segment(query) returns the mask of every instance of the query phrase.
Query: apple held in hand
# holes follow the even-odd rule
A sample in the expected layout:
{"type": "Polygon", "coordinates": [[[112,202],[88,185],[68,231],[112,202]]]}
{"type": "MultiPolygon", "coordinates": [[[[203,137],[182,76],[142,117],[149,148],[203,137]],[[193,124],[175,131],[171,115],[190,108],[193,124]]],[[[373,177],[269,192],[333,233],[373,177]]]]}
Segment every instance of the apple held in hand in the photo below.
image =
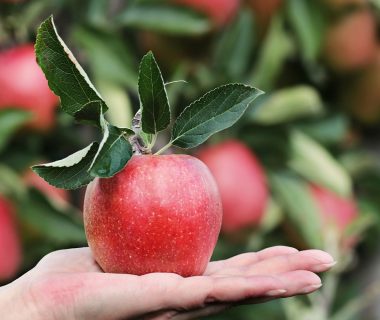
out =
{"type": "Polygon", "coordinates": [[[211,135],[232,125],[240,118],[248,107],[263,92],[255,88],[241,84],[227,84],[210,91],[186,107],[176,119],[172,121],[170,107],[162,74],[152,52],[148,52],[140,61],[138,87],[140,108],[132,121],[132,128],[119,128],[107,122],[103,114],[107,111],[107,105],[90,82],[88,77],[58,35],[52,18],[48,18],[41,26],[37,34],[36,51],[37,59],[55,93],[60,96],[62,109],[71,115],[78,121],[93,124],[102,130],[103,138],[66,158],[52,163],[34,166],[33,170],[55,187],[73,189],[89,184],[84,200],[84,219],[87,238],[96,260],[106,272],[130,273],[140,275],[152,272],[172,272],[185,276],[199,275],[203,273],[217,241],[222,219],[222,204],[216,183],[207,166],[198,159],[187,155],[160,155],[171,147],[186,149],[197,147],[208,139],[211,135]],[[154,146],[160,133],[172,123],[170,141],[153,155],[154,146]],[[51,47],[57,54],[51,55],[51,47]],[[66,92],[72,92],[69,98],[66,92]]]}
{"type": "Polygon", "coordinates": [[[36,62],[33,44],[27,44],[22,46],[16,47],[0,53],[0,109],[9,107],[22,109],[27,111],[31,111],[33,117],[30,123],[31,127],[42,130],[50,128],[53,124],[55,120],[55,110],[58,104],[58,97],[53,94],[50,90],[46,78],[36,62]]]}
{"type": "Polygon", "coordinates": [[[0,282],[7,280],[11,278],[15,275],[19,268],[21,263],[21,248],[19,236],[17,232],[16,225],[14,219],[14,214],[11,206],[4,198],[0,196],[0,282]]]}
{"type": "Polygon", "coordinates": [[[226,232],[232,232],[248,226],[254,226],[259,224],[265,212],[268,196],[268,191],[265,174],[261,165],[253,154],[245,145],[238,141],[234,140],[230,140],[218,145],[202,148],[198,156],[209,168],[215,178],[221,194],[223,209],[223,215],[222,230],[226,232]]]}
{"type": "Polygon", "coordinates": [[[140,275],[152,272],[172,272],[185,276],[199,275],[203,273],[209,261],[219,234],[222,217],[222,206],[216,184],[207,167],[198,159],[185,155],[136,155],[131,159],[123,170],[110,179],[95,179],[87,188],[84,205],[84,217],[86,234],[90,246],[100,265],[105,272],[127,273],[140,275]]]}

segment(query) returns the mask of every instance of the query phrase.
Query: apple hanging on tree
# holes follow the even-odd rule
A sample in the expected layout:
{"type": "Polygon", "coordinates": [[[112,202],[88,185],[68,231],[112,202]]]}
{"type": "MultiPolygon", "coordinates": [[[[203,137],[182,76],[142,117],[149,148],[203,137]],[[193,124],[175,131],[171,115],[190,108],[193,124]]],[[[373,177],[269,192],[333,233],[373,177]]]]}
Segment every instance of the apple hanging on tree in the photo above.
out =
{"type": "Polygon", "coordinates": [[[223,207],[223,215],[222,230],[227,233],[240,230],[242,228],[252,226],[257,226],[260,222],[265,212],[268,196],[268,191],[265,174],[261,165],[251,151],[242,143],[236,140],[229,140],[217,145],[203,148],[197,155],[209,168],[216,180],[221,196],[223,207]]]}
{"type": "Polygon", "coordinates": [[[12,208],[9,202],[4,199],[3,196],[0,196],[0,282],[7,280],[11,278],[15,275],[19,268],[21,263],[21,246],[19,237],[14,219],[14,213],[12,208]]]}
{"type": "Polygon", "coordinates": [[[1,68],[0,77],[0,109],[7,108],[16,108],[32,112],[32,118],[30,122],[30,126],[36,129],[43,130],[49,129],[53,126],[55,119],[55,111],[58,104],[58,97],[53,94],[49,88],[46,80],[35,60],[34,48],[32,44],[27,44],[0,52],[0,64],[1,68]]]}
{"type": "Polygon", "coordinates": [[[34,166],[33,170],[48,182],[58,188],[73,189],[89,184],[86,193],[84,207],[84,218],[87,240],[96,260],[104,271],[139,275],[152,272],[173,272],[185,276],[199,275],[203,273],[217,241],[222,219],[222,205],[215,181],[204,163],[196,158],[186,155],[160,155],[169,147],[174,146],[185,149],[196,147],[208,139],[211,135],[232,125],[239,119],[254,99],[263,93],[258,89],[241,84],[230,84],[219,87],[207,93],[186,107],[172,125],[170,142],[156,153],[152,153],[158,133],[166,129],[172,122],[165,84],[158,66],[151,51],[144,56],[140,64],[138,86],[140,109],[133,120],[131,129],[116,127],[106,121],[104,115],[108,107],[72,54],[56,31],[52,16],[39,27],[35,48],[37,60],[45,74],[54,93],[60,97],[62,109],[78,121],[96,126],[103,131],[103,140],[95,142],[66,158],[52,163],[34,166]]]}

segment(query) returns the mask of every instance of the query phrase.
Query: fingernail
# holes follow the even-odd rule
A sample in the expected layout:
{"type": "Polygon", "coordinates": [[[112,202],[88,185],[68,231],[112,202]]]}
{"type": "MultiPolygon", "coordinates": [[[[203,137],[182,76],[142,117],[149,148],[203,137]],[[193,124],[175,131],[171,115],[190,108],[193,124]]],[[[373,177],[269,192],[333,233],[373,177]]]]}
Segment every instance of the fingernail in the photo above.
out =
{"type": "Polygon", "coordinates": [[[269,297],[282,295],[287,292],[287,290],[283,289],[274,289],[276,290],[271,290],[265,293],[265,296],[271,296],[269,297]]]}
{"type": "Polygon", "coordinates": [[[320,288],[321,286],[322,288],[322,283],[318,284],[312,285],[306,287],[301,290],[301,293],[309,293],[315,291],[315,290],[320,288]]]}
{"type": "Polygon", "coordinates": [[[314,268],[313,268],[315,272],[320,272],[325,271],[331,268],[338,263],[336,262],[338,261],[334,261],[330,263],[326,263],[314,266],[314,268]]]}

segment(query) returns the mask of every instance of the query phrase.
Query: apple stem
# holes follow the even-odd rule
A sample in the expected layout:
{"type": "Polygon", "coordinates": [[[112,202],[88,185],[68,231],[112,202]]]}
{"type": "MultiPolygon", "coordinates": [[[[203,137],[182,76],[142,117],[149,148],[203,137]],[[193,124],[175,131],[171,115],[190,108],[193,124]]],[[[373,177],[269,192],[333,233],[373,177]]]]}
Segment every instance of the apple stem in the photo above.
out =
{"type": "Polygon", "coordinates": [[[172,141],[170,141],[170,142],[156,152],[154,155],[159,155],[165,151],[172,146],[172,141]]]}

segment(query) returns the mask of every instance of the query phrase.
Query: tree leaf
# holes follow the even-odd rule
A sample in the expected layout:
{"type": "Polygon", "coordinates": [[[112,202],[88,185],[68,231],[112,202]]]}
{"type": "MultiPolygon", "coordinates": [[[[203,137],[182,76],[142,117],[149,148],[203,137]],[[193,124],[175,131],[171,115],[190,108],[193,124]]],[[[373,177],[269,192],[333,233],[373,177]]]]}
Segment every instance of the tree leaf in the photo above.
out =
{"type": "Polygon", "coordinates": [[[315,62],[319,55],[323,39],[325,28],[326,30],[326,14],[323,10],[323,5],[317,1],[306,1],[290,0],[286,2],[286,12],[289,17],[289,21],[298,39],[302,57],[305,62],[315,62]]]}
{"type": "Polygon", "coordinates": [[[86,106],[91,107],[91,112],[82,113],[78,120],[87,120],[82,116],[91,114],[91,119],[95,118],[99,118],[100,112],[106,112],[107,108],[106,104],[89,79],[87,75],[74,56],[57,33],[52,16],[44,21],[38,29],[35,49],[38,63],[45,74],[51,89],[54,93],[60,97],[62,109],[67,113],[74,116],[86,106]],[[101,105],[100,109],[97,104],[101,105]]]}
{"type": "Polygon", "coordinates": [[[292,169],[307,179],[315,183],[323,186],[343,196],[349,196],[352,192],[352,184],[350,176],[346,171],[323,146],[302,132],[294,129],[291,133],[290,140],[291,145],[289,165],[292,169]]]}
{"type": "Polygon", "coordinates": [[[11,108],[7,109],[0,110],[0,152],[4,148],[6,144],[13,134],[16,131],[32,117],[31,113],[26,111],[11,108]]]}
{"type": "Polygon", "coordinates": [[[290,220],[297,230],[311,247],[316,248],[323,248],[323,243],[321,235],[321,226],[322,224],[318,209],[315,204],[311,196],[305,183],[296,178],[286,174],[273,174],[271,177],[271,185],[275,195],[279,202],[283,205],[290,220]]]}
{"type": "MultiPolygon", "coordinates": [[[[135,68],[136,62],[133,54],[121,35],[113,30],[107,31],[102,29],[98,29],[80,26],[75,29],[72,34],[75,41],[79,47],[83,48],[89,63],[94,79],[100,79],[106,83],[111,82],[118,85],[127,87],[131,91],[136,92],[137,73],[135,68]]],[[[102,95],[104,94],[96,81],[94,81],[102,95]]]]}
{"type": "Polygon", "coordinates": [[[97,152],[90,166],[89,171],[91,175],[104,178],[111,177],[124,168],[125,165],[132,156],[132,147],[128,140],[125,138],[126,130],[121,129],[110,124],[103,119],[102,117],[103,138],[100,144],[97,152]]]}
{"type": "Polygon", "coordinates": [[[125,26],[138,28],[176,35],[198,35],[203,34],[211,30],[211,23],[205,16],[184,8],[172,6],[168,6],[157,4],[136,4],[127,8],[117,19],[119,23],[125,26]]]}
{"type": "Polygon", "coordinates": [[[33,230],[33,233],[48,240],[56,244],[65,245],[71,244],[80,245],[84,245],[86,241],[83,225],[78,223],[70,212],[65,211],[61,211],[54,207],[41,192],[35,189],[30,189],[28,197],[21,201],[17,201],[18,213],[22,225],[29,230],[33,230]]]}
{"type": "Polygon", "coordinates": [[[140,64],[138,86],[139,95],[142,107],[142,128],[144,132],[154,134],[166,128],[170,123],[170,109],[164,82],[159,68],[152,52],[148,52],[142,59],[140,64]]]}
{"type": "Polygon", "coordinates": [[[273,94],[272,94],[250,113],[250,119],[261,124],[276,124],[290,121],[301,117],[321,115],[323,112],[323,107],[321,99],[318,92],[313,87],[301,85],[275,91],[273,94]]]}
{"type": "Polygon", "coordinates": [[[284,25],[284,19],[280,14],[272,18],[270,28],[263,44],[260,49],[257,60],[254,66],[251,76],[251,83],[256,85],[264,90],[268,90],[272,89],[286,61],[295,51],[295,45],[284,25]]]}
{"type": "Polygon", "coordinates": [[[99,144],[95,142],[85,148],[61,160],[50,163],[33,166],[31,169],[50,184],[56,187],[66,189],[75,189],[83,186],[92,181],[95,178],[89,174],[88,170],[97,152],[99,144]]]}
{"type": "Polygon", "coordinates": [[[192,148],[204,142],[213,134],[229,127],[235,123],[243,114],[253,100],[263,93],[261,90],[241,84],[228,84],[217,88],[207,93],[184,109],[184,110],[176,120],[173,126],[172,133],[172,144],[182,148],[192,148]]]}
{"type": "Polygon", "coordinates": [[[241,79],[246,71],[250,62],[251,55],[252,55],[255,42],[255,34],[253,17],[251,12],[242,10],[235,21],[223,32],[217,43],[213,60],[215,67],[225,73],[229,79],[241,79]]]}

